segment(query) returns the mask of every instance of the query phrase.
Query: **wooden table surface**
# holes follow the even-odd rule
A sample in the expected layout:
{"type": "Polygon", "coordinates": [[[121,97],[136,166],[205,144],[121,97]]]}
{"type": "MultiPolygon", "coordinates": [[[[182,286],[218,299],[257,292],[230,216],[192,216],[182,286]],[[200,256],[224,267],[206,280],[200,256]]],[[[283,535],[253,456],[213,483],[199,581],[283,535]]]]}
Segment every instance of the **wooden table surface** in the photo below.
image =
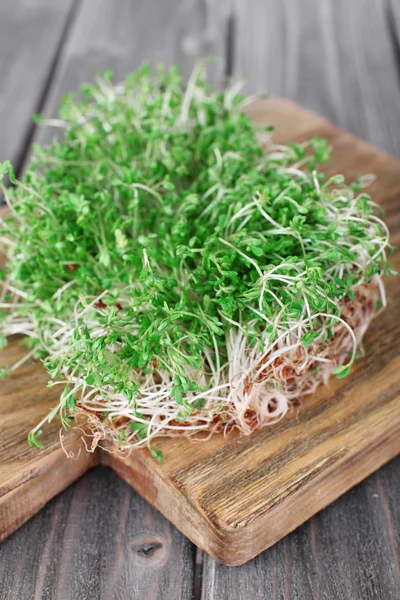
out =
{"type": "MultiPolygon", "coordinates": [[[[31,122],[33,112],[54,115],[60,97],[91,78],[94,71],[112,68],[118,80],[145,61],[180,65],[186,77],[193,66],[192,54],[219,57],[210,68],[210,76],[218,85],[228,75],[245,79],[247,93],[269,92],[289,97],[400,158],[400,0],[0,0],[0,160],[10,159],[21,173],[33,141],[45,142],[55,132],[40,132],[31,122]]],[[[42,599],[77,600],[179,599],[228,600],[398,600],[400,596],[400,459],[396,459],[283,540],[243,567],[226,567],[203,555],[180,533],[107,468],[96,468],[48,504],[42,511],[0,546],[0,598],[20,600],[42,599]]]]}

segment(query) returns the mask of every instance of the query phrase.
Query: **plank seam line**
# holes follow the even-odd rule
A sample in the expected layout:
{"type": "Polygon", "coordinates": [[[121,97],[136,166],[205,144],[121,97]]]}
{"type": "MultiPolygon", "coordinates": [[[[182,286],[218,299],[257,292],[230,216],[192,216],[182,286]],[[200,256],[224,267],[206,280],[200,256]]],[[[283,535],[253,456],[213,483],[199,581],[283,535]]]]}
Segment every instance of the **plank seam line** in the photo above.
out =
{"type": "MultiPolygon", "coordinates": [[[[63,51],[74,23],[75,23],[78,11],[82,4],[83,0],[73,0],[65,21],[56,49],[47,74],[45,80],[42,91],[34,111],[36,114],[40,114],[43,110],[51,88],[53,80],[58,68],[63,51]]],[[[16,158],[15,167],[16,176],[19,180],[24,169],[26,161],[30,151],[31,145],[37,129],[37,125],[32,122],[26,134],[20,151],[16,158]]]]}
{"type": "Polygon", "coordinates": [[[224,84],[229,79],[233,77],[235,65],[234,62],[235,53],[236,37],[236,22],[234,13],[230,12],[226,17],[225,32],[225,39],[224,58],[225,62],[224,67],[224,84]]]}
{"type": "Polygon", "coordinates": [[[204,566],[204,552],[197,547],[195,549],[194,572],[194,577],[193,600],[202,600],[203,596],[203,588],[204,566]]]}
{"type": "MultiPolygon", "coordinates": [[[[384,8],[384,16],[388,32],[388,37],[392,50],[394,58],[395,65],[397,76],[397,82],[400,89],[400,41],[399,36],[396,29],[396,17],[394,13],[392,4],[392,0],[384,0],[383,4],[384,8]]],[[[399,25],[400,28],[400,22],[399,25]]]]}

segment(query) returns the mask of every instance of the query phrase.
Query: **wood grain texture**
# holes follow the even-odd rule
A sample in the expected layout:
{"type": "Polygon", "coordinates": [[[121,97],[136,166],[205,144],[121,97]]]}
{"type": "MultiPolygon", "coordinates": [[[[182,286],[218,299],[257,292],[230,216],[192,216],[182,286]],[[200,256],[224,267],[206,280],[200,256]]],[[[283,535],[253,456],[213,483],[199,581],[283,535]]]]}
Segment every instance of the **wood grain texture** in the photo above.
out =
{"type": "MultiPolygon", "coordinates": [[[[64,437],[64,447],[66,452],[71,451],[75,457],[68,460],[60,444],[59,427],[56,422],[46,426],[43,431],[45,448],[39,451],[28,446],[27,435],[30,429],[39,422],[57,401],[54,391],[46,387],[47,376],[42,367],[32,360],[22,367],[8,380],[0,380],[0,542],[39,510],[54,496],[73,482],[98,461],[98,455],[87,453],[80,439],[80,433],[71,431],[64,437]]],[[[16,342],[0,353],[0,368],[13,364],[26,353],[16,342]]]]}
{"type": "MultiPolygon", "coordinates": [[[[115,82],[121,81],[129,73],[137,69],[144,61],[154,66],[161,63],[167,66],[179,64],[184,80],[188,78],[195,64],[196,58],[213,56],[221,57],[209,65],[209,78],[215,82],[221,81],[224,73],[224,42],[227,19],[225,1],[207,0],[150,0],[145,1],[139,0],[81,0],[80,11],[63,50],[59,66],[55,74],[51,90],[43,111],[46,116],[53,116],[57,114],[59,102],[64,94],[77,91],[83,82],[92,81],[94,73],[103,73],[107,69],[112,69],[115,82]]],[[[35,141],[47,143],[59,130],[52,128],[40,128],[35,141]]]]}
{"type": "MultiPolygon", "coordinates": [[[[166,460],[160,465],[145,451],[135,451],[126,461],[108,453],[101,454],[101,462],[110,466],[202,549],[220,561],[232,565],[242,564],[276,542],[397,454],[400,449],[400,336],[400,288],[398,279],[392,278],[388,284],[389,307],[371,327],[366,338],[367,356],[358,362],[351,376],[343,380],[335,380],[306,400],[298,412],[293,412],[275,426],[258,431],[250,437],[231,436],[227,441],[217,435],[204,444],[178,439],[161,439],[154,442],[155,447],[163,450],[166,460]]],[[[350,181],[362,172],[373,172],[378,176],[370,191],[386,210],[393,243],[400,243],[400,222],[398,212],[400,192],[400,163],[286,100],[272,99],[251,106],[251,114],[256,122],[274,123],[277,129],[276,140],[305,140],[316,134],[325,138],[335,147],[327,171],[330,175],[341,171],[350,181]]],[[[27,394],[19,378],[17,395],[27,394]]],[[[27,364],[26,371],[35,374],[36,366],[27,364]]],[[[400,267],[399,253],[394,257],[394,266],[400,267]]],[[[8,436],[9,427],[1,435],[8,436]]]]}
{"type": "MultiPolygon", "coordinates": [[[[336,124],[400,157],[400,105],[399,66],[390,35],[391,14],[388,9],[388,0],[283,0],[279,2],[275,0],[233,0],[236,29],[234,65],[233,75],[247,80],[247,91],[251,93],[268,92],[275,95],[283,95],[327,117],[336,124]]],[[[391,1],[399,14],[397,0],[391,1]]]]}
{"type": "Polygon", "coordinates": [[[8,159],[18,168],[32,125],[32,116],[40,107],[43,95],[57,54],[57,50],[72,19],[76,0],[3,0],[0,4],[0,131],[0,161],[8,159]]]}
{"type": "Polygon", "coordinates": [[[212,559],[206,556],[204,568],[203,600],[243,600],[249,598],[253,600],[275,599],[286,600],[395,600],[400,597],[400,573],[398,567],[398,536],[396,548],[393,544],[393,536],[398,534],[397,522],[389,523],[393,515],[399,516],[398,502],[387,494],[385,480],[394,481],[399,474],[400,459],[396,459],[384,468],[354,489],[274,546],[243,566],[234,568],[219,565],[212,559]]]}
{"type": "Polygon", "coordinates": [[[34,518],[0,546],[0,596],[2,600],[187,600],[191,597],[193,583],[194,547],[176,529],[108,469],[100,468],[92,471],[51,502],[34,518]]]}

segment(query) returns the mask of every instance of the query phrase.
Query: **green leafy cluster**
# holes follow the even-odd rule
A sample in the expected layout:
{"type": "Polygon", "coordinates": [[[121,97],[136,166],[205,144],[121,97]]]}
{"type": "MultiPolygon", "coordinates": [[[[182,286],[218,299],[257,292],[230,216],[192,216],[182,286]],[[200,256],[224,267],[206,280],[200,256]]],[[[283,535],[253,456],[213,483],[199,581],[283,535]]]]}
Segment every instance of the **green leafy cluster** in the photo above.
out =
{"type": "MultiPolygon", "coordinates": [[[[152,74],[146,65],[119,86],[113,86],[111,74],[81,88],[79,98],[65,97],[60,108],[63,136],[44,148],[36,147],[32,162],[21,183],[15,182],[10,164],[4,163],[1,170],[16,183],[13,189],[3,190],[14,213],[0,224],[0,241],[6,238],[12,242],[3,246],[9,258],[3,279],[21,292],[20,302],[12,309],[35,324],[31,344],[44,361],[52,380],[68,378],[68,374],[83,378],[88,386],[112,389],[134,402],[140,391],[131,372],[165,370],[175,381],[171,391],[182,420],[203,404],[186,402],[191,393],[199,390],[199,383],[189,373],[203,369],[205,350],[218,347],[222,363],[226,357],[226,332],[233,326],[241,326],[252,345],[260,344],[265,329],[273,342],[278,327],[312,313],[340,314],[340,298],[352,296],[353,285],[382,271],[386,264],[384,252],[379,252],[383,234],[380,225],[369,219],[376,209],[366,194],[357,195],[358,183],[346,189],[340,176],[327,181],[317,168],[330,157],[326,141],[315,139],[266,154],[259,140],[266,128],[255,128],[241,108],[244,99],[227,91],[214,91],[205,80],[203,71],[198,68],[185,88],[177,68],[152,74]],[[73,330],[65,347],[60,348],[60,332],[64,323],[73,330]],[[303,175],[291,170],[297,164],[303,175]]],[[[303,342],[310,345],[319,333],[317,318],[304,321],[303,342]]],[[[63,406],[73,416],[78,396],[67,388],[63,393],[63,406]]],[[[145,438],[147,417],[139,415],[132,428],[145,438]]],[[[11,301],[12,291],[5,287],[3,302],[11,301]]],[[[4,308],[0,323],[8,321],[8,308],[4,308]]]]}

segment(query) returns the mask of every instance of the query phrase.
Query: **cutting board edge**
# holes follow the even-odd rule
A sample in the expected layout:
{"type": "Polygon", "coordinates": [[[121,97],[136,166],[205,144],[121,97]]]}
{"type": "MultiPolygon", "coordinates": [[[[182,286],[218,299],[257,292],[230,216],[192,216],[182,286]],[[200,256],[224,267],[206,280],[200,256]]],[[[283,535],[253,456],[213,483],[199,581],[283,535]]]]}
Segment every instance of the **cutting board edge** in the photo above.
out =
{"type": "Polygon", "coordinates": [[[176,487],[171,479],[162,475],[154,458],[154,470],[149,470],[149,463],[143,460],[141,451],[133,452],[127,459],[121,458],[105,450],[100,450],[100,464],[110,468],[127,483],[141,496],[155,508],[195,544],[202,550],[215,557],[217,553],[213,553],[212,548],[208,541],[217,539],[221,534],[204,512],[200,511],[197,506],[176,487]]]}
{"type": "Polygon", "coordinates": [[[21,482],[17,487],[0,495],[0,521],[2,525],[0,531],[0,543],[24,524],[50,501],[88,471],[100,463],[100,458],[98,452],[92,453],[82,451],[77,458],[67,458],[63,449],[60,447],[42,457],[37,463],[26,468],[20,475],[21,482]],[[18,507],[16,514],[9,510],[9,506],[18,507]]]}
{"type": "Polygon", "coordinates": [[[262,517],[255,519],[254,524],[247,526],[247,530],[241,535],[230,528],[224,530],[225,538],[224,543],[230,546],[230,550],[225,547],[223,552],[213,556],[217,561],[228,566],[239,566],[244,564],[272,546],[330,505],[350,490],[400,454],[400,423],[384,441],[380,440],[385,451],[379,458],[368,466],[370,455],[365,452],[365,447],[351,456],[341,464],[337,463],[321,475],[316,477],[310,485],[303,486],[295,497],[277,507],[266,512],[262,517]],[[299,498],[303,498],[303,504],[307,507],[306,511],[284,528],[265,536],[265,542],[258,542],[256,547],[252,545],[252,540],[258,538],[261,530],[268,531],[268,525],[278,512],[283,513],[289,513],[299,502],[299,498]],[[324,480],[329,481],[329,485],[325,489],[330,491],[327,495],[320,494],[321,502],[316,502],[312,505],[309,496],[313,497],[312,487],[323,484],[324,480]],[[246,549],[241,553],[237,553],[237,559],[232,555],[239,544],[246,549]],[[346,478],[346,484],[338,483],[346,478]]]}
{"type": "Polygon", "coordinates": [[[153,473],[149,471],[148,464],[143,462],[139,454],[134,453],[127,459],[123,459],[104,451],[100,451],[100,463],[112,469],[138,493],[181,531],[196,545],[220,563],[229,566],[241,566],[296,529],[395,457],[400,454],[400,412],[398,422],[391,426],[384,440],[380,435],[375,444],[376,448],[382,447],[379,453],[366,452],[367,447],[371,450],[370,441],[355,451],[350,451],[342,458],[309,482],[301,486],[297,492],[245,526],[233,528],[217,519],[211,519],[195,505],[168,479],[161,477],[155,465],[153,473]],[[300,514],[293,512],[295,517],[284,528],[284,535],[282,525],[276,527],[276,532],[268,527],[271,520],[290,512],[298,505],[300,498],[308,509],[300,514]],[[312,490],[317,486],[323,486],[325,481],[330,484],[325,486],[325,493],[314,495],[312,490]],[[146,488],[148,481],[152,489],[149,494],[146,488]],[[266,532],[260,542],[260,530],[266,532]],[[134,478],[143,475],[142,481],[134,478]],[[184,513],[186,519],[181,518],[184,513]]]}

